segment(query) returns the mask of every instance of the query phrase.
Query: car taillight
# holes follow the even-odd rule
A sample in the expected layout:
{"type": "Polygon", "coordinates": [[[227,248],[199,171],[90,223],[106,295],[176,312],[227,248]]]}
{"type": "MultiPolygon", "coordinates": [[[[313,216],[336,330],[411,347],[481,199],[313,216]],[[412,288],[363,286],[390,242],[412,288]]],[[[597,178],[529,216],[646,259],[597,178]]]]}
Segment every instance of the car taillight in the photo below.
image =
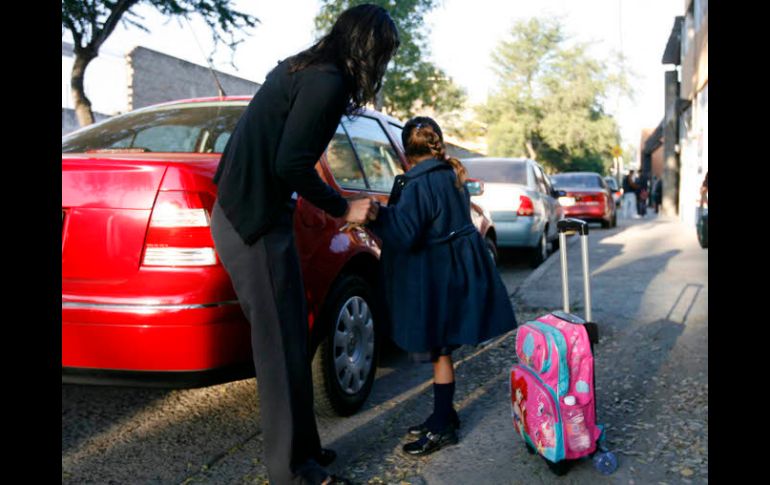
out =
{"type": "Polygon", "coordinates": [[[596,195],[584,195],[579,198],[579,203],[587,205],[600,205],[604,203],[605,199],[603,194],[598,194],[596,195]]]}
{"type": "Polygon", "coordinates": [[[218,263],[210,230],[210,211],[213,204],[213,197],[203,192],[181,191],[160,191],[153,209],[146,239],[142,265],[148,266],[212,266],[218,263]]]}
{"type": "Polygon", "coordinates": [[[522,216],[530,216],[534,214],[534,208],[531,199],[524,195],[520,195],[520,202],[519,207],[517,211],[517,215],[522,216]]]}

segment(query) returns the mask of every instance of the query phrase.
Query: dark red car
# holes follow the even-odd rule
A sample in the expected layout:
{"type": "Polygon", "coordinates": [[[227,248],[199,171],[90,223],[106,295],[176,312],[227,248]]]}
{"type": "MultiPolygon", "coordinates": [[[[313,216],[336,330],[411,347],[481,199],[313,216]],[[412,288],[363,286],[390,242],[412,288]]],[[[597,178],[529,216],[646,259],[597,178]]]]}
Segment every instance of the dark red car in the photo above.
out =
{"type": "MultiPolygon", "coordinates": [[[[77,131],[62,138],[62,382],[171,387],[196,387],[254,376],[248,324],[239,306],[227,274],[218,260],[210,234],[209,215],[217,192],[212,180],[226,141],[250,99],[245,96],[178,101],[136,110],[77,131]]],[[[352,414],[364,403],[373,383],[382,329],[383,303],[377,281],[379,242],[367,229],[339,232],[344,221],[331,217],[300,197],[295,212],[294,227],[303,270],[314,350],[313,369],[317,409],[323,413],[352,414]]],[[[344,119],[316,168],[321,177],[345,196],[368,193],[386,203],[394,178],[407,168],[400,144],[401,122],[377,112],[367,111],[360,118],[344,119]]],[[[494,244],[494,228],[478,206],[473,206],[473,220],[490,244],[494,244]]]]}
{"type": "Polygon", "coordinates": [[[551,179],[555,189],[564,192],[558,199],[560,204],[563,208],[564,216],[578,218],[590,222],[600,222],[603,228],[615,227],[617,223],[616,205],[613,198],[611,190],[601,175],[593,172],[570,172],[552,175],[551,179]]]}

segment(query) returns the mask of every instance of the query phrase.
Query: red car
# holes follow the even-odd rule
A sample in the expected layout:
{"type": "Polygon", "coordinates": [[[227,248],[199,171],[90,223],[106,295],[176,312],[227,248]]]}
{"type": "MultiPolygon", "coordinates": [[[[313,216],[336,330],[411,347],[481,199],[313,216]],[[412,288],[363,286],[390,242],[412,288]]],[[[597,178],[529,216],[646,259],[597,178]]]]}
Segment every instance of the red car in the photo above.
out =
{"type": "MultiPolygon", "coordinates": [[[[210,233],[209,218],[217,187],[211,182],[224,147],[250,97],[226,97],[178,101],[136,110],[79,130],[62,138],[62,382],[170,387],[195,387],[253,377],[249,324],[241,311],[228,276],[217,257],[210,233]]],[[[364,403],[373,383],[380,339],[383,303],[377,281],[380,249],[378,240],[365,228],[341,233],[342,220],[331,217],[300,197],[295,211],[294,228],[303,271],[315,357],[313,362],[316,408],[323,414],[351,415],[364,403]]],[[[401,122],[377,112],[367,110],[360,118],[344,118],[316,169],[322,178],[346,197],[364,192],[386,202],[394,177],[405,170],[406,164],[400,144],[401,122]]],[[[473,207],[473,220],[494,250],[494,228],[478,206],[473,207]]]]}
{"type": "Polygon", "coordinates": [[[603,228],[615,227],[617,223],[616,205],[613,198],[611,190],[600,174],[592,172],[571,172],[552,175],[551,179],[555,189],[563,192],[558,199],[560,204],[563,208],[564,216],[578,218],[590,222],[600,222],[603,228]]]}

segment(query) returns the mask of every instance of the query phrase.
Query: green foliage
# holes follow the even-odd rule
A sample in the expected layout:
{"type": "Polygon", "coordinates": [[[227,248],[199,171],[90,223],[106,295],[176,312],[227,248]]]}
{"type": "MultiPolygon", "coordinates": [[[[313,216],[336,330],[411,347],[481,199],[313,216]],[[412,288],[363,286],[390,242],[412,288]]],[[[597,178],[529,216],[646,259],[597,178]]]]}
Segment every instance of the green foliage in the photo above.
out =
{"type": "Polygon", "coordinates": [[[151,5],[166,17],[183,17],[188,19],[193,15],[199,15],[210,28],[215,44],[224,43],[233,50],[240,41],[235,34],[240,33],[242,28],[255,26],[258,21],[255,17],[234,10],[231,6],[233,0],[62,0],[62,30],[67,29],[72,33],[75,44],[75,51],[85,52],[96,55],[99,48],[112,32],[119,22],[136,27],[148,33],[147,29],[142,23],[144,18],[132,11],[132,8],[141,3],[151,5]]]}
{"type": "Polygon", "coordinates": [[[423,17],[439,3],[433,0],[322,0],[322,8],[314,21],[320,37],[329,31],[340,14],[349,8],[364,3],[379,5],[388,11],[398,28],[401,44],[386,72],[381,93],[382,100],[381,105],[387,112],[396,117],[404,119],[409,118],[425,108],[431,108],[437,115],[437,121],[451,133],[455,127],[459,125],[459,111],[463,108],[466,98],[466,92],[454,83],[440,68],[425,60],[429,54],[426,38],[427,30],[423,17]]]}
{"type": "Polygon", "coordinates": [[[529,157],[540,160],[551,172],[585,170],[607,173],[612,164],[611,148],[619,141],[619,129],[616,121],[604,112],[603,104],[612,91],[629,94],[628,82],[623,72],[610,72],[606,64],[589,56],[585,44],[575,43],[568,45],[562,26],[557,20],[532,18],[528,21],[518,21],[513,28],[510,39],[501,42],[493,55],[500,87],[478,111],[479,118],[487,125],[487,136],[490,155],[509,157],[529,157]]]}

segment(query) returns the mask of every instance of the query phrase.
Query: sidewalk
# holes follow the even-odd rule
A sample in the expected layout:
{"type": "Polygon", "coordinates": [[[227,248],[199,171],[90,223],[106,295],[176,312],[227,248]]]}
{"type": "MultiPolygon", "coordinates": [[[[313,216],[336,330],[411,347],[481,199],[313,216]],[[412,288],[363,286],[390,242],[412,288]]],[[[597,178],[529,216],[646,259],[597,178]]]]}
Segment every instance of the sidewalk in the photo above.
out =
{"type": "MultiPolygon", "coordinates": [[[[579,463],[564,477],[553,476],[541,458],[530,455],[512,429],[507,368],[473,392],[477,398],[460,401],[459,412],[464,424],[460,431],[461,443],[426,458],[418,473],[427,484],[592,483],[703,483],[708,481],[708,251],[699,248],[694,227],[686,227],[674,220],[649,219],[621,220],[615,230],[592,229],[589,235],[592,282],[593,317],[600,327],[600,343],[596,349],[596,379],[599,422],[607,424],[608,447],[618,455],[620,466],[613,476],[603,477],[588,460],[579,463]]],[[[546,312],[561,308],[561,288],[559,254],[555,253],[525,282],[516,297],[516,313],[521,323],[546,312]]],[[[582,269],[579,243],[574,236],[568,245],[571,311],[583,315],[582,269]]],[[[512,336],[500,344],[513,362],[514,349],[512,336]]],[[[458,372],[458,386],[467,386],[462,374],[458,372]]]]}

